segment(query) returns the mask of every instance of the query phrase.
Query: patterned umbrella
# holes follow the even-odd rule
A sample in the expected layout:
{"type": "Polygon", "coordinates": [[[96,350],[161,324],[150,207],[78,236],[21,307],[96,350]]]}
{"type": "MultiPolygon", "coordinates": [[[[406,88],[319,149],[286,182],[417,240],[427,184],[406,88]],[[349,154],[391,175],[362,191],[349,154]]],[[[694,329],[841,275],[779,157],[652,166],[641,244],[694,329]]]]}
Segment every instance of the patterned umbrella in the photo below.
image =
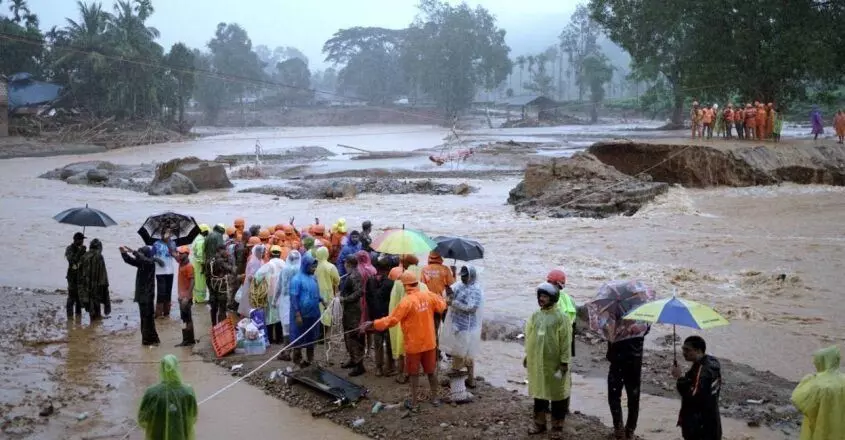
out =
{"type": "Polygon", "coordinates": [[[644,304],[631,311],[623,317],[627,320],[636,320],[640,322],[647,322],[673,325],[673,348],[675,348],[675,362],[677,366],[677,354],[675,344],[675,325],[698,329],[707,329],[719,326],[729,325],[729,321],[720,315],[711,308],[699,303],[690,300],[677,298],[673,293],[672,297],[644,304]]]}
{"type": "Polygon", "coordinates": [[[168,231],[174,240],[176,246],[190,245],[200,232],[199,228],[193,217],[172,212],[167,212],[157,215],[148,217],[138,232],[144,241],[146,245],[151,245],[163,237],[163,232],[168,231]]]}
{"type": "Polygon", "coordinates": [[[653,290],[642,282],[637,280],[631,281],[611,281],[601,286],[595,298],[586,305],[589,316],[589,326],[590,330],[600,335],[606,340],[612,343],[627,339],[643,336],[649,330],[649,325],[641,321],[632,321],[624,319],[625,315],[641,305],[653,300],[654,296],[653,290]]]}

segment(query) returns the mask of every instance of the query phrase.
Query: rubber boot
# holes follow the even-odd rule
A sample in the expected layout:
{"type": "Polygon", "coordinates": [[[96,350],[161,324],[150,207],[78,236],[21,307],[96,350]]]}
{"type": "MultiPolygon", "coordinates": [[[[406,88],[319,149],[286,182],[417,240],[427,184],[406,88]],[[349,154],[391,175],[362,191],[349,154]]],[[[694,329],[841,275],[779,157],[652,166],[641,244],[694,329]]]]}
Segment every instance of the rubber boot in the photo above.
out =
{"type": "Polygon", "coordinates": [[[467,365],[467,370],[468,376],[465,382],[467,388],[473,389],[476,388],[476,384],[474,372],[474,363],[471,363],[467,365]]]}
{"type": "Polygon", "coordinates": [[[366,372],[362,361],[354,366],[352,370],[349,374],[350,377],[354,377],[362,375],[366,372]]]}
{"type": "Polygon", "coordinates": [[[182,329],[182,336],[183,338],[181,343],[174,346],[176,347],[180,347],[193,346],[196,342],[193,329],[182,329]]]}
{"type": "Polygon", "coordinates": [[[547,430],[546,413],[534,413],[534,427],[528,431],[528,435],[537,435],[545,433],[547,430]]]}

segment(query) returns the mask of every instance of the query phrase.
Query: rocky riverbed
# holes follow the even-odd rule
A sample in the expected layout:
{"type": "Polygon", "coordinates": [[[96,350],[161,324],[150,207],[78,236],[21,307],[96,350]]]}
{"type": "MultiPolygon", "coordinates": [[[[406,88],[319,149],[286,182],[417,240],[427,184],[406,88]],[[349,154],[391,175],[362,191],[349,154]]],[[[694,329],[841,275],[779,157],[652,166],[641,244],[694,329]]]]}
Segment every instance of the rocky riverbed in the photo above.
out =
{"type": "Polygon", "coordinates": [[[334,199],[348,197],[353,197],[358,194],[368,193],[389,194],[417,194],[440,195],[467,195],[478,190],[465,183],[456,184],[440,183],[429,179],[425,180],[401,180],[389,178],[368,178],[364,179],[301,180],[292,181],[285,185],[268,185],[241,190],[242,193],[257,193],[292,199],[334,199]]]}

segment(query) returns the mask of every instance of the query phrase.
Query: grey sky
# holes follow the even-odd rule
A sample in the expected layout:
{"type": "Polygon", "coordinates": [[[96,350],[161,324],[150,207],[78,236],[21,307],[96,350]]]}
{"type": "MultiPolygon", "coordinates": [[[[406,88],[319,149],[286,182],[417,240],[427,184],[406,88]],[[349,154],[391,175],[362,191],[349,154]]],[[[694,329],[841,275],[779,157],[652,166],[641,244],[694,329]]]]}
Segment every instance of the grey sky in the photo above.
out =
{"type": "MultiPolygon", "coordinates": [[[[149,22],[161,32],[160,42],[167,50],[173,43],[181,41],[192,47],[205,47],[219,22],[237,22],[246,29],[255,45],[264,44],[272,48],[278,46],[295,46],[309,57],[312,68],[326,68],[321,51],[323,43],[338,29],[355,26],[376,26],[396,28],[409,24],[416,14],[417,0],[313,0],[309,2],[299,2],[288,0],[244,0],[240,3],[234,3],[230,0],[152,0],[155,11],[149,22]]],[[[470,5],[482,4],[498,18],[499,25],[508,31],[508,43],[513,49],[512,56],[529,52],[537,52],[554,43],[579,0],[469,0],[470,5]]],[[[65,17],[78,19],[78,9],[75,0],[28,0],[29,8],[40,17],[42,28],[47,29],[55,25],[65,26],[65,17]]],[[[102,0],[105,9],[111,10],[112,0],[102,0]]],[[[450,0],[454,5],[460,1],[450,0]]]]}

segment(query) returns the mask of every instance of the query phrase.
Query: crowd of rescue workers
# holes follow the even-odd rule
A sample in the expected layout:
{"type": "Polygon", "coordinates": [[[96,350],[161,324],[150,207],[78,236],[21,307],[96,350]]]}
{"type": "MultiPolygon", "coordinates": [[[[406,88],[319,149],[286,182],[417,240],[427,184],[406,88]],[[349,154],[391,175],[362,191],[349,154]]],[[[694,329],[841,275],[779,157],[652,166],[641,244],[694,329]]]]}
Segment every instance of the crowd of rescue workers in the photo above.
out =
{"type": "MultiPolygon", "coordinates": [[[[119,248],[123,261],[137,268],[134,301],[139,305],[142,345],[160,345],[155,320],[170,316],[175,277],[179,314],[183,323],[181,348],[196,344],[192,306],[205,303],[213,326],[227,319],[237,320],[263,308],[265,329],[270,344],[295,344],[295,349],[282,351],[278,358],[305,368],[314,363],[315,346],[338,336],[344,340],[348,358],[342,366],[351,378],[365,374],[364,361],[368,351],[374,359],[376,376],[394,376],[399,384],[410,382],[410,394],[403,406],[410,413],[418,412],[418,376],[428,376],[430,405],[441,406],[441,392],[437,372],[441,360],[450,361],[446,374],[451,380],[450,403],[470,402],[476,379],[474,361],[480,348],[484,294],[477,269],[471,265],[446,267],[442,257],[432,250],[423,266],[415,255],[389,255],[373,251],[372,222],[364,221],[360,230],[347,231],[346,220],[340,219],[328,229],[317,221],[300,231],[290,223],[246,228],[244,219],[238,218],[231,227],[199,225],[200,233],[191,245],[177,246],[167,232],[152,245],[133,250],[123,246],[119,248]]],[[[538,308],[527,321],[524,332],[528,393],[534,400],[532,425],[528,433],[565,432],[564,422],[570,410],[571,362],[575,354],[574,332],[582,311],[565,291],[566,273],[555,268],[536,289],[538,308]]],[[[684,440],[716,440],[722,438],[719,402],[722,380],[720,362],[706,352],[705,340],[693,335],[683,342],[683,358],[692,364],[685,374],[677,364],[670,369],[682,401],[678,421],[684,440]]],[[[166,355],[161,363],[162,383],[146,390],[137,420],[150,438],[193,438],[198,405],[192,388],[181,383],[176,356],[166,355]]],[[[111,314],[108,277],[101,240],[93,239],[86,249],[83,233],[76,233],[65,253],[68,263],[67,320],[80,320],[83,309],[94,323],[111,314]]],[[[616,439],[634,439],[638,421],[644,336],[607,344],[608,400],[616,439]],[[622,390],[627,394],[627,419],[623,417],[622,390]]],[[[834,347],[816,354],[818,373],[805,378],[796,390],[792,401],[813,423],[805,423],[806,439],[816,439],[812,432],[832,429],[845,439],[845,427],[833,417],[822,422],[818,415],[830,406],[821,391],[835,386],[840,399],[845,395],[845,377],[838,372],[839,350],[834,347]]]]}

